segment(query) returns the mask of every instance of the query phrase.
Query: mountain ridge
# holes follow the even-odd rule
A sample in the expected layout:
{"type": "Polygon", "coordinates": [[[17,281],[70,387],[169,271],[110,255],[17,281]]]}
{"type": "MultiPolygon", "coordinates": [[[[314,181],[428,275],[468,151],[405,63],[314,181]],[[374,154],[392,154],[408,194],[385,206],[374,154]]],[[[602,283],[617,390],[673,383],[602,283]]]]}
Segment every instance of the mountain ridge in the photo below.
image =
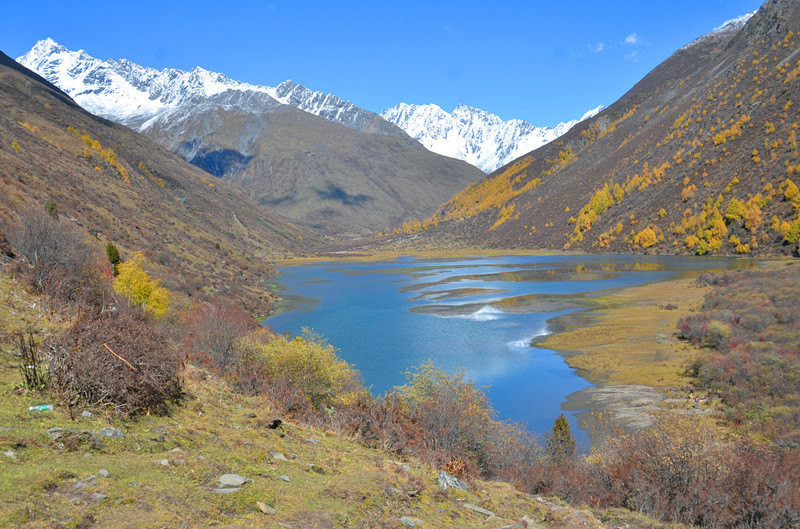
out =
{"type": "MultiPolygon", "coordinates": [[[[800,238],[800,193],[796,192],[800,161],[796,143],[800,117],[795,96],[800,76],[800,4],[786,0],[769,0],[751,17],[743,17],[679,49],[642,79],[613,104],[554,141],[516,159],[458,193],[432,217],[416,226],[407,225],[395,231],[412,233],[417,244],[445,247],[475,245],[491,248],[561,249],[584,252],[611,252],[746,255],[797,255],[800,238]]],[[[404,235],[389,244],[403,244],[404,235]]]]}
{"type": "Polygon", "coordinates": [[[198,67],[188,72],[173,69],[155,70],[124,60],[99,61],[83,51],[73,52],[49,39],[40,41],[20,60],[66,91],[89,110],[137,130],[215,176],[232,181],[272,211],[304,225],[334,235],[355,237],[383,230],[386,226],[430,215],[453,192],[482,176],[479,170],[463,162],[432,153],[393,124],[334,95],[315,92],[287,80],[276,88],[246,84],[198,67]]]}
{"type": "Polygon", "coordinates": [[[499,117],[486,111],[460,104],[449,114],[435,104],[419,105],[401,103],[383,111],[380,116],[400,127],[430,150],[439,154],[463,160],[489,173],[510,161],[561,136],[578,123],[595,115],[603,109],[601,105],[587,112],[579,119],[561,123],[551,127],[538,127],[520,119],[503,120],[499,117]]]}
{"type": "Polygon", "coordinates": [[[60,213],[85,232],[90,240],[112,241],[126,257],[133,251],[142,251],[167,287],[188,297],[202,298],[223,294],[239,298],[245,310],[262,315],[271,309],[271,296],[259,282],[270,276],[271,267],[264,258],[281,258],[303,252],[321,242],[322,237],[270,213],[225,181],[213,181],[211,176],[129,128],[90,114],[55,86],[0,52],[0,109],[11,118],[0,121],[0,224],[13,227],[25,209],[41,208],[49,199],[56,203],[60,213]]]}

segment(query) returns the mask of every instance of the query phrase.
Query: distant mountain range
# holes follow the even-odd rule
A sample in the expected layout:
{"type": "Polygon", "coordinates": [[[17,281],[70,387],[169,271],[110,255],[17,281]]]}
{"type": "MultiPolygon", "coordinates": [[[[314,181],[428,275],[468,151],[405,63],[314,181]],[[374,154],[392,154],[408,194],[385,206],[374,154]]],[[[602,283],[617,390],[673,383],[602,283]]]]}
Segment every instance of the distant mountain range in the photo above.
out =
{"type": "Polygon", "coordinates": [[[487,173],[557,138],[581,121],[594,116],[604,108],[600,106],[587,112],[579,119],[561,123],[553,127],[538,127],[519,119],[504,121],[492,113],[460,104],[450,114],[434,104],[416,105],[401,103],[382,112],[381,116],[398,126],[433,152],[466,161],[487,173]]]}
{"type": "Polygon", "coordinates": [[[504,121],[494,114],[460,104],[451,114],[434,105],[409,105],[402,103],[377,115],[335,95],[312,90],[288,80],[275,87],[261,86],[236,81],[224,75],[197,67],[188,72],[176,69],[155,70],[131,62],[125,59],[104,61],[91,56],[84,51],[71,51],[49,38],[39,42],[27,53],[16,60],[67,92],[83,107],[91,112],[141,131],[146,130],[156,116],[182,106],[190,100],[196,101],[230,91],[262,93],[281,103],[363,132],[404,136],[402,130],[433,152],[465,161],[487,172],[560,136],[581,120],[591,117],[601,110],[602,106],[588,112],[578,120],[574,120],[551,127],[538,127],[519,119],[504,121]]]}
{"type": "Polygon", "coordinates": [[[430,215],[457,190],[482,176],[480,170],[463,162],[430,152],[397,126],[334,95],[315,92],[289,81],[274,87],[250,85],[198,67],[188,72],[174,69],[154,70],[123,59],[102,61],[80,51],[74,52],[49,39],[39,42],[18,61],[68,93],[73,99],[90,112],[133,128],[196,165],[245,189],[250,196],[276,213],[325,232],[341,236],[374,233],[395,224],[430,215]]]}

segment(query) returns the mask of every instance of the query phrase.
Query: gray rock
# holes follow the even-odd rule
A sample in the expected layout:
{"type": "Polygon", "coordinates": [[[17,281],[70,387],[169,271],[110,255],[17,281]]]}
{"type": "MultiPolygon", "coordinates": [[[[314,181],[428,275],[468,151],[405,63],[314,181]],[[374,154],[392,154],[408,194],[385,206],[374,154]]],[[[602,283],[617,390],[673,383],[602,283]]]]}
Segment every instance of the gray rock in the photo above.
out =
{"type": "Polygon", "coordinates": [[[401,490],[395,487],[389,487],[389,488],[387,491],[391,494],[401,494],[402,492],[401,490]]]}
{"type": "Polygon", "coordinates": [[[402,469],[407,472],[410,472],[412,470],[410,466],[408,465],[402,465],[402,469]]]}
{"type": "Polygon", "coordinates": [[[3,455],[11,459],[16,461],[17,459],[16,453],[12,450],[7,450],[3,452],[3,455]]]}
{"type": "Polygon", "coordinates": [[[260,502],[256,502],[258,508],[265,514],[270,515],[274,515],[277,513],[276,509],[270,506],[263,502],[258,501],[260,502]]]}
{"type": "Polygon", "coordinates": [[[89,410],[85,410],[80,414],[84,417],[88,418],[92,418],[93,416],[92,412],[88,411],[89,410]]]}
{"type": "Polygon", "coordinates": [[[163,466],[167,466],[167,468],[170,464],[168,459],[162,459],[158,461],[159,464],[163,466]]]}
{"type": "MultiPolygon", "coordinates": [[[[89,437],[94,442],[97,447],[101,448],[105,447],[105,443],[95,434],[88,430],[79,431],[65,428],[52,428],[46,431],[46,435],[55,441],[66,435],[75,434],[89,437]]],[[[60,444],[58,448],[64,448],[60,444]]]]}
{"type": "Polygon", "coordinates": [[[246,418],[252,419],[257,418],[257,415],[254,413],[247,413],[243,414],[243,417],[246,418]]]}
{"type": "Polygon", "coordinates": [[[404,516],[400,518],[400,522],[403,526],[410,527],[414,527],[423,525],[423,521],[421,519],[410,517],[404,516]]]}
{"type": "Polygon", "coordinates": [[[459,479],[454,477],[443,471],[442,471],[437,475],[437,480],[440,487],[444,490],[451,488],[463,490],[468,490],[468,487],[466,483],[459,479]]]}
{"type": "Polygon", "coordinates": [[[309,438],[308,438],[304,441],[307,443],[315,444],[319,444],[321,442],[319,439],[309,438]]]}
{"type": "Polygon", "coordinates": [[[98,492],[94,492],[91,496],[92,501],[96,504],[98,504],[105,500],[108,496],[104,494],[98,492]]]}
{"type": "Polygon", "coordinates": [[[289,476],[285,475],[282,475],[277,478],[278,479],[285,482],[291,482],[291,480],[289,476]]]}
{"type": "Polygon", "coordinates": [[[227,494],[237,492],[240,490],[240,487],[228,487],[224,488],[216,488],[212,489],[214,493],[227,494]]]}
{"type": "Polygon", "coordinates": [[[288,462],[288,460],[282,453],[278,452],[271,452],[271,456],[275,459],[281,461],[288,462]]]}
{"type": "Polygon", "coordinates": [[[466,503],[465,502],[464,507],[475,512],[488,516],[492,517],[496,514],[492,512],[470,503],[466,503]]]}
{"type": "Polygon", "coordinates": [[[243,476],[236,474],[225,474],[219,477],[219,481],[220,485],[224,487],[239,487],[247,482],[247,478],[243,476]]]}
{"type": "Polygon", "coordinates": [[[98,436],[116,439],[120,439],[124,437],[124,433],[120,430],[114,427],[105,427],[98,431],[97,434],[98,436]]]}
{"type": "Polygon", "coordinates": [[[110,476],[110,472],[106,469],[100,469],[98,472],[99,475],[105,478],[111,477],[110,476]]]}

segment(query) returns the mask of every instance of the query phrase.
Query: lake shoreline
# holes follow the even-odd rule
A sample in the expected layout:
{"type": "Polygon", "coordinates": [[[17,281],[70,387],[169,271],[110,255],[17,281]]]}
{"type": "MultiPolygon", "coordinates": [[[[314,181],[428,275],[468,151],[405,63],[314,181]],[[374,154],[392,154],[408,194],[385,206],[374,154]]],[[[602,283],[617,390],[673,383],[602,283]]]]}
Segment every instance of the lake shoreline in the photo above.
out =
{"type": "MultiPolygon", "coordinates": [[[[555,350],[582,377],[595,386],[570,394],[562,405],[564,411],[575,412],[580,428],[589,434],[591,446],[600,445],[607,430],[629,432],[652,425],[655,414],[668,410],[672,413],[692,413],[681,389],[693,380],[684,374],[687,365],[699,352],[676,337],[677,321],[694,312],[702,303],[708,287],[699,287],[694,278],[677,278],[615,290],[592,299],[594,307],[554,318],[548,322],[550,333],[535,342],[535,346],[555,350]]],[[[712,410],[701,410],[705,415],[712,410]]]]}

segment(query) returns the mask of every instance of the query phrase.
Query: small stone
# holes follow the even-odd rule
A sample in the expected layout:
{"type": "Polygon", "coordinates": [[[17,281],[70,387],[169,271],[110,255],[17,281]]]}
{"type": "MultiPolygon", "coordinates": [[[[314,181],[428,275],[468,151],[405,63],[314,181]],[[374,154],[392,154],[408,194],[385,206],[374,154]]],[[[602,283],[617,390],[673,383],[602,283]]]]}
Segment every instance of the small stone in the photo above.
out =
{"type": "Polygon", "coordinates": [[[423,521],[420,519],[404,516],[400,518],[400,522],[403,526],[410,527],[414,527],[423,525],[423,521]]]}
{"type": "Polygon", "coordinates": [[[98,472],[99,475],[105,478],[111,477],[110,476],[110,472],[106,469],[100,469],[98,472]]]}
{"type": "Polygon", "coordinates": [[[3,455],[11,459],[16,461],[17,459],[16,453],[12,450],[7,450],[3,452],[3,455]]]}
{"type": "Polygon", "coordinates": [[[281,425],[283,421],[279,418],[274,418],[266,424],[269,429],[276,429],[281,425]]]}
{"type": "Polygon", "coordinates": [[[411,471],[411,467],[408,465],[403,465],[402,468],[404,471],[409,472],[411,471]]]}
{"type": "Polygon", "coordinates": [[[402,492],[401,490],[395,487],[390,487],[387,491],[391,494],[401,494],[402,492]]]}
{"type": "Polygon", "coordinates": [[[492,517],[496,514],[492,512],[470,503],[466,503],[465,502],[464,507],[475,512],[488,516],[492,517]]]}
{"type": "Polygon", "coordinates": [[[85,410],[80,414],[84,417],[88,418],[92,418],[93,416],[92,412],[88,411],[89,410],[85,410]]]}
{"type": "Polygon", "coordinates": [[[98,431],[96,435],[109,438],[120,439],[124,437],[124,433],[120,430],[114,427],[105,427],[98,431]]]}
{"type": "Polygon", "coordinates": [[[321,442],[319,439],[309,438],[308,438],[304,441],[307,443],[315,444],[319,444],[321,442]]]}
{"type": "Polygon", "coordinates": [[[410,497],[417,497],[419,494],[419,490],[411,490],[407,492],[407,495],[410,497]]]}
{"type": "Polygon", "coordinates": [[[257,505],[260,510],[265,514],[270,515],[274,515],[277,513],[276,509],[270,506],[263,502],[258,501],[260,502],[256,502],[257,505]]]}
{"type": "Polygon", "coordinates": [[[288,460],[282,453],[278,452],[271,452],[271,456],[276,460],[288,462],[288,460]]]}
{"type": "Polygon", "coordinates": [[[98,504],[105,500],[108,496],[104,494],[96,492],[91,495],[91,497],[94,502],[94,503],[98,504]]]}
{"type": "Polygon", "coordinates": [[[285,482],[291,482],[291,480],[289,476],[285,475],[282,475],[277,478],[278,479],[285,482]]]}
{"type": "Polygon", "coordinates": [[[454,477],[443,471],[442,471],[437,475],[437,480],[440,487],[444,490],[449,488],[453,488],[463,490],[468,490],[466,483],[459,479],[454,477]]]}
{"type": "Polygon", "coordinates": [[[243,414],[244,419],[245,418],[252,419],[257,418],[257,415],[254,413],[247,413],[243,414]]]}
{"type": "Polygon", "coordinates": [[[167,466],[167,468],[170,464],[168,459],[162,459],[158,461],[159,464],[163,466],[167,466]]]}
{"type": "Polygon", "coordinates": [[[224,474],[219,478],[219,482],[221,486],[226,487],[239,487],[247,482],[247,478],[243,476],[236,474],[224,474]]]}
{"type": "Polygon", "coordinates": [[[224,488],[216,488],[212,489],[215,493],[226,494],[237,492],[240,490],[240,487],[228,487],[224,488]]]}

